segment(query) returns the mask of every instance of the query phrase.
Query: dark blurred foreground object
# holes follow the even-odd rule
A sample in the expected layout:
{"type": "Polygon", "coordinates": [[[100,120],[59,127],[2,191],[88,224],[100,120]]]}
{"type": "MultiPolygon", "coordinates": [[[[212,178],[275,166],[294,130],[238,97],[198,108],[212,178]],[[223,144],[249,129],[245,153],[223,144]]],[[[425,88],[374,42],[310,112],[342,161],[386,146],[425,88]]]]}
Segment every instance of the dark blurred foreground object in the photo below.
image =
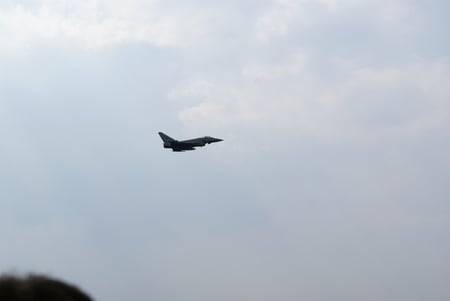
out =
{"type": "Polygon", "coordinates": [[[39,275],[31,275],[23,277],[19,277],[11,275],[0,276],[0,301],[93,301],[89,296],[76,287],[59,280],[39,275]]]}

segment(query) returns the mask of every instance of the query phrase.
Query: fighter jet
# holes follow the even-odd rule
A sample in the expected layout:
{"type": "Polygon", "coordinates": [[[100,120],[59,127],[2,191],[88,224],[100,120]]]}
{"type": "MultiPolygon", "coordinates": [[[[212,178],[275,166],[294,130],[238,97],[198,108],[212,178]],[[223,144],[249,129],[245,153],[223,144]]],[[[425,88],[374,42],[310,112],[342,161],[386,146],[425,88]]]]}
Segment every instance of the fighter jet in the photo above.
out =
{"type": "Polygon", "coordinates": [[[195,147],[202,147],[208,144],[223,141],[222,139],[215,138],[208,136],[193,139],[178,141],[159,131],[159,135],[163,141],[163,148],[171,148],[175,152],[181,152],[186,151],[195,150],[195,147]]]}

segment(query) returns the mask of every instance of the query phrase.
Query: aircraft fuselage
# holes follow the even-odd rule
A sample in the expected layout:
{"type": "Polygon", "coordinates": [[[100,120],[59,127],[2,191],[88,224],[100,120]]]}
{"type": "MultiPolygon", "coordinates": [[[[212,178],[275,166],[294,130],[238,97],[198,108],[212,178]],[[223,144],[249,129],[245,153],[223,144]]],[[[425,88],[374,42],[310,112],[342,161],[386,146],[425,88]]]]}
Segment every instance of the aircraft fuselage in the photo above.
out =
{"type": "Polygon", "coordinates": [[[195,147],[202,147],[209,144],[222,141],[224,140],[208,136],[197,138],[186,140],[182,140],[180,141],[172,138],[161,132],[158,132],[159,135],[163,141],[163,147],[172,149],[175,152],[180,152],[184,151],[195,150],[195,147]]]}

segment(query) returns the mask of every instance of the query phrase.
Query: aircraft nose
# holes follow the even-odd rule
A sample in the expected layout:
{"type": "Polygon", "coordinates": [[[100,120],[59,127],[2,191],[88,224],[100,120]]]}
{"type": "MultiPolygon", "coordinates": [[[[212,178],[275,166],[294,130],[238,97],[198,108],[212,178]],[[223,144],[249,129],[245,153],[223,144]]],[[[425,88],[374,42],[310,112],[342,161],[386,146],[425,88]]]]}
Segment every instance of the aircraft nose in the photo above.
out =
{"type": "Polygon", "coordinates": [[[223,139],[215,138],[211,138],[211,142],[219,142],[223,141],[223,139]]]}

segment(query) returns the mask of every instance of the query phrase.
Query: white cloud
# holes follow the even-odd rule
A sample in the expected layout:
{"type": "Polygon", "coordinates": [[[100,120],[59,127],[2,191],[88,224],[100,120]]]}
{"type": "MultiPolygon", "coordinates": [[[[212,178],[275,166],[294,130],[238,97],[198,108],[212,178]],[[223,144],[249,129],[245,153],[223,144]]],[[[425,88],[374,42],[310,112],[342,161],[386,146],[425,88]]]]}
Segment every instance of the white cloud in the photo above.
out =
{"type": "Polygon", "coordinates": [[[69,0],[63,1],[48,0],[40,2],[34,10],[19,4],[13,5],[0,11],[0,50],[16,51],[39,43],[56,41],[77,43],[86,48],[96,48],[128,42],[134,42],[147,43],[158,46],[165,46],[186,47],[204,34],[205,15],[197,10],[190,9],[183,11],[175,9],[166,12],[156,1],[135,0],[126,2],[120,1],[81,1],[69,0]]]}
{"type": "Polygon", "coordinates": [[[286,77],[300,76],[305,69],[305,59],[306,61],[305,54],[299,53],[289,62],[284,64],[273,66],[258,66],[260,65],[252,66],[247,66],[242,69],[242,74],[245,78],[257,80],[268,79],[274,79],[286,77]]]}
{"type": "Polygon", "coordinates": [[[337,19],[341,18],[347,22],[346,18],[360,18],[364,16],[365,25],[373,26],[376,31],[391,35],[402,35],[416,32],[417,31],[421,21],[418,14],[411,3],[403,1],[392,1],[382,4],[378,1],[368,0],[277,0],[274,5],[258,18],[256,22],[255,31],[256,40],[264,44],[269,44],[275,37],[284,37],[289,34],[293,27],[301,27],[308,31],[312,31],[314,27],[328,20],[337,19]]]}
{"type": "Polygon", "coordinates": [[[169,98],[173,98],[189,96],[196,97],[209,97],[216,86],[211,81],[203,79],[195,79],[185,84],[180,85],[174,89],[168,94],[169,98]]]}
{"type": "Polygon", "coordinates": [[[302,1],[277,1],[277,5],[267,12],[258,18],[256,25],[256,36],[257,40],[263,43],[268,43],[273,36],[279,35],[283,35],[287,34],[290,25],[295,18],[300,14],[301,6],[302,1]]]}
{"type": "MultiPolygon", "coordinates": [[[[239,81],[218,87],[205,97],[202,103],[186,108],[179,112],[179,118],[187,126],[226,126],[237,125],[256,128],[274,129],[311,135],[320,139],[333,139],[341,137],[370,137],[375,138],[388,135],[416,135],[447,125],[450,112],[450,65],[447,61],[427,63],[417,63],[397,68],[366,68],[346,67],[354,70],[344,79],[334,83],[325,83],[304,66],[301,59],[295,57],[287,63],[270,67],[259,66],[245,67],[239,81]]],[[[347,76],[341,69],[340,76],[347,76]]]]}
{"type": "MultiPolygon", "coordinates": [[[[402,46],[402,55],[405,61],[392,64],[389,50],[397,51],[396,45],[403,39],[407,43],[414,43],[419,39],[420,27],[424,19],[413,3],[401,0],[381,3],[371,0],[279,0],[256,20],[255,38],[260,45],[259,51],[272,55],[265,62],[243,66],[240,84],[226,84],[230,92],[228,104],[223,106],[229,124],[245,124],[255,127],[274,128],[312,135],[318,138],[331,139],[342,137],[377,137],[389,135],[414,135],[445,126],[448,113],[450,91],[441,88],[448,86],[449,62],[438,58],[420,62],[416,57],[407,59],[402,46]],[[283,58],[287,54],[303,49],[301,54],[283,58]],[[280,52],[279,48],[285,50],[292,46],[291,52],[280,52]],[[377,56],[377,47],[385,54],[377,56]],[[368,62],[367,56],[376,62],[368,62]],[[333,52],[334,47],[339,54],[333,52]]],[[[196,115],[201,105],[181,111],[180,116],[183,121],[200,122],[196,115]]],[[[201,115],[211,119],[203,124],[213,124],[216,118],[213,113],[201,115]]],[[[216,94],[223,93],[227,88],[220,88],[216,94]]],[[[224,98],[217,95],[213,99],[224,98]]]]}

